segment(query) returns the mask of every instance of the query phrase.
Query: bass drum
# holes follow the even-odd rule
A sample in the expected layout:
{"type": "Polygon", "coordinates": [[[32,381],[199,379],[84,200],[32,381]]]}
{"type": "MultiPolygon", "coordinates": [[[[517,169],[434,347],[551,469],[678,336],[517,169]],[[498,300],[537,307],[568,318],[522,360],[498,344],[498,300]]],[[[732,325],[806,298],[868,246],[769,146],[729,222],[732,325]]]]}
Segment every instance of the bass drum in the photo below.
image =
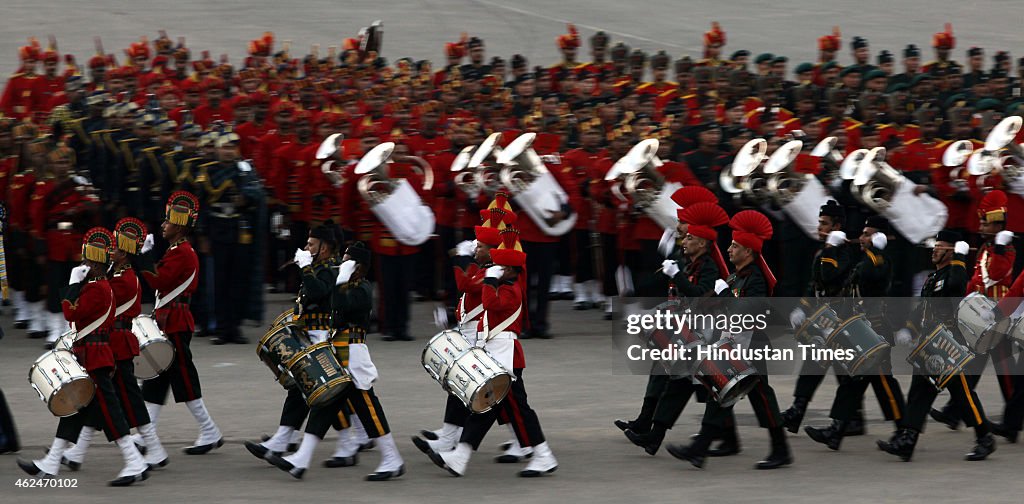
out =
{"type": "Polygon", "coordinates": [[[31,366],[28,377],[29,383],[53,415],[60,417],[71,416],[89,404],[95,395],[95,384],[86,371],[79,363],[71,352],[60,350],[53,350],[43,354],[31,366]]]}
{"type": "Polygon", "coordinates": [[[261,338],[256,350],[259,358],[272,372],[280,385],[287,389],[292,387],[296,384],[287,370],[286,363],[311,344],[305,331],[296,324],[288,323],[284,325],[274,326],[261,338]]]}
{"type": "Polygon", "coordinates": [[[940,323],[925,337],[921,341],[906,359],[917,371],[926,374],[935,387],[940,391],[945,389],[949,381],[960,373],[976,357],[971,351],[955,339],[952,333],[940,323]]]}
{"type": "Polygon", "coordinates": [[[285,364],[290,374],[306,400],[308,406],[313,407],[326,404],[343,392],[351,385],[352,379],[348,372],[340,365],[334,353],[333,346],[330,342],[322,342],[310,346],[300,352],[285,364]]]}

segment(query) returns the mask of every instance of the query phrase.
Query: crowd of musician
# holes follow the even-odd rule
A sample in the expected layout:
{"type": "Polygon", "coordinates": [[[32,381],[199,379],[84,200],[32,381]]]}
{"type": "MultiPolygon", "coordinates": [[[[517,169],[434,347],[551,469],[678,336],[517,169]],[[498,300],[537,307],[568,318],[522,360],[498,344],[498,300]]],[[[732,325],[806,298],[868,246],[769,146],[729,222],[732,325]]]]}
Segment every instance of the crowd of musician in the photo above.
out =
{"type": "MultiPolygon", "coordinates": [[[[444,64],[402,58],[390,63],[380,55],[381,28],[378,24],[336,47],[300,56],[268,33],[250,43],[242,66],[213,58],[165,35],[131,44],[122,58],[105,50],[97,38],[96,54],[84,61],[33,40],[20,49],[21,68],[8,79],[0,105],[0,188],[7,213],[3,236],[17,320],[33,336],[55,341],[62,323],[57,289],[79,261],[82,233],[93,225],[110,226],[122,216],[138,216],[152,229],[158,229],[167,195],[181,188],[200,196],[203,210],[194,239],[206,280],[192,302],[199,332],[216,334],[215,342],[245,342],[239,327],[243,320],[264,320],[262,297],[267,285],[280,292],[297,291],[298,268],[280,267],[305,243],[308,229],[330,219],[344,229],[346,239],[368,242],[375,254],[378,330],[389,339],[410,339],[408,292],[454,306],[456,290],[450,277],[450,249],[467,238],[500,183],[483,173],[474,185],[450,170],[460,152],[498,131],[502,147],[525,131],[538,133],[533,146],[569,199],[543,223],[520,218],[521,239],[530,263],[529,324],[523,336],[549,336],[547,306],[551,299],[571,298],[576,309],[611,307],[605,300],[617,294],[664,295],[659,283],[645,280],[662,261],[656,247],[664,229],[634,204],[637,196],[604,175],[640,139],[658,138],[662,181],[709,187],[729,213],[758,203],[722,190],[719,175],[749,139],[766,138],[770,151],[795,136],[805,140],[793,167],[818,176],[846,209],[847,231],[856,233],[871,210],[849,195],[850,186],[809,150],[830,135],[841,154],[882,146],[889,148],[887,162],[946,204],[949,228],[977,236],[976,206],[983,192],[1004,186],[998,175],[970,176],[963,167],[943,167],[942,156],[953,140],[971,140],[978,146],[998,120],[1024,111],[1020,93],[1024,66],[1000,50],[987,68],[985,49],[969,47],[963,65],[954,60],[956,41],[949,25],[930,42],[936,60],[922,65],[923,49],[912,43],[899,50],[874,51],[865,38],[852,37],[850,64],[839,64],[843,42],[838,29],[818,39],[819,61],[790,66],[786,56],[725,50],[726,34],[716,22],[704,36],[703,57],[646,54],[597,31],[586,44],[573,25],[554,42],[562,60],[547,67],[520,56],[488,57],[483,39],[474,36],[444,45],[444,64]],[[407,179],[437,220],[431,239],[420,246],[407,246],[374,216],[371,198],[359,189],[353,164],[366,152],[385,140],[397,144],[387,177],[407,179]],[[334,132],[345,135],[333,164],[316,158],[320,143],[334,132]],[[574,219],[571,231],[557,224],[574,219]]],[[[805,264],[819,244],[782,212],[771,214],[778,233],[763,251],[781,281],[775,295],[801,295],[811,275],[805,264]]],[[[895,232],[889,247],[896,264],[891,295],[912,295],[914,273],[930,267],[926,253],[895,232]]],[[[1008,190],[1009,215],[1024,215],[1024,198],[1008,190]]],[[[1021,219],[1008,219],[1007,230],[1024,231],[1021,219]]]]}

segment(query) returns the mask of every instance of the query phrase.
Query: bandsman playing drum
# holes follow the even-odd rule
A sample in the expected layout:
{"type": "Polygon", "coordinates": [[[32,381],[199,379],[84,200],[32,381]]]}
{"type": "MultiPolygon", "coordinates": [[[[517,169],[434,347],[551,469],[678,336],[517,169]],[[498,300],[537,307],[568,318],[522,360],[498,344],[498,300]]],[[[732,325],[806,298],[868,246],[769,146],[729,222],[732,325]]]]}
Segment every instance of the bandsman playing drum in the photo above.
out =
{"type": "Polygon", "coordinates": [[[175,347],[174,359],[170,366],[155,378],[145,381],[142,389],[151,421],[156,424],[170,388],[176,402],[184,402],[198,424],[200,432],[195,444],[184,449],[184,453],[192,455],[204,454],[223,445],[221,432],[209,414],[203,400],[198,372],[192,358],[190,344],[195,326],[189,303],[192,295],[196,290],[199,278],[199,260],[187,236],[197,223],[199,212],[198,199],[191,193],[179,191],[171,195],[166,206],[165,219],[161,227],[163,237],[171,245],[157,263],[150,253],[154,244],[152,233],[146,236],[138,259],[142,276],[150,287],[157,291],[157,303],[154,316],[160,328],[175,347]]]}
{"type": "Polygon", "coordinates": [[[302,441],[296,452],[285,457],[269,453],[266,460],[300,480],[311,462],[314,451],[332,425],[340,429],[339,444],[332,458],[323,463],[327,467],[344,467],[357,465],[360,443],[348,432],[352,425],[349,420],[351,413],[357,415],[370,438],[375,440],[381,452],[381,460],[375,472],[366,476],[367,481],[383,481],[401,477],[405,471],[404,463],[390,432],[390,428],[380,402],[373,390],[373,385],[378,376],[376,368],[370,359],[365,339],[372,303],[372,290],[366,278],[370,263],[370,251],[359,241],[349,246],[342,258],[332,295],[332,320],[334,345],[342,365],[347,367],[352,377],[352,383],[345,392],[323,407],[314,408],[311,412],[302,441]]]}
{"type": "MultiPolygon", "coordinates": [[[[895,336],[897,344],[906,345],[921,339],[939,324],[943,324],[947,330],[952,332],[954,339],[962,340],[955,321],[956,304],[964,295],[968,280],[965,259],[970,247],[967,243],[959,240],[959,234],[947,229],[938,233],[931,259],[937,270],[928,276],[921,292],[922,301],[907,320],[906,327],[899,329],[895,336]]],[[[877,441],[879,448],[906,461],[911,459],[931,407],[940,389],[929,378],[927,372],[915,369],[907,399],[907,413],[900,424],[901,428],[887,441],[877,441]]],[[[977,440],[974,449],[966,455],[966,460],[973,461],[983,460],[996,450],[996,443],[989,429],[982,405],[976,393],[970,389],[962,370],[957,370],[947,382],[947,387],[956,406],[956,412],[968,426],[974,427],[977,440]]]]}
{"type": "Polygon", "coordinates": [[[73,268],[66,294],[62,301],[62,307],[66,318],[77,332],[79,337],[72,347],[73,353],[94,382],[96,392],[93,399],[85,408],[70,416],[61,418],[54,441],[43,459],[28,461],[18,459],[18,466],[32,476],[53,477],[59,473],[62,457],[71,443],[76,441],[85,424],[104,430],[109,441],[116,442],[125,460],[125,465],[116,479],[109,482],[110,486],[126,486],[147,479],[149,469],[143,457],[129,437],[129,428],[110,377],[114,373],[115,359],[108,340],[113,327],[115,307],[114,295],[106,275],[114,240],[110,232],[102,228],[93,228],[86,233],[82,252],[83,264],[73,268]]]}
{"type": "MultiPolygon", "coordinates": [[[[108,281],[113,293],[115,305],[113,329],[110,334],[110,345],[115,363],[115,372],[112,379],[129,428],[136,428],[145,445],[145,460],[150,467],[163,467],[168,463],[167,455],[156,433],[156,427],[151,421],[134,370],[134,358],[139,355],[139,340],[132,331],[132,319],[141,314],[141,286],[131,264],[131,257],[137,254],[143,245],[146,229],[142,221],[131,217],[119,220],[114,227],[114,246],[111,251],[112,266],[108,281]]],[[[88,448],[96,429],[85,425],[73,447],[65,452],[62,462],[72,470],[78,470],[83,462],[88,448]]]]}

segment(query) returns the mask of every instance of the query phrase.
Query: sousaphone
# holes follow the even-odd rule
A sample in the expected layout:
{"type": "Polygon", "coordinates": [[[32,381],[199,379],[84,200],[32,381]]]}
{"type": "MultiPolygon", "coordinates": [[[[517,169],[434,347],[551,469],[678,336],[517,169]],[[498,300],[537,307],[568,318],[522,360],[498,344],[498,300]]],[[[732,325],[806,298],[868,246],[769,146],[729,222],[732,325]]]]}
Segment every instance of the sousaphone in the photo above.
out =
{"type": "Polygon", "coordinates": [[[425,242],[434,231],[435,219],[432,210],[423,203],[419,196],[406,179],[389,179],[387,166],[390,162],[395,146],[394,142],[384,142],[370,150],[356,165],[354,173],[362,176],[357,183],[358,192],[366,200],[375,216],[382,222],[400,243],[410,246],[417,246],[425,242]]]}
{"type": "Polygon", "coordinates": [[[544,233],[550,236],[562,236],[574,228],[578,215],[571,211],[566,217],[558,220],[553,219],[554,214],[563,210],[569,201],[567,194],[547,168],[531,146],[537,135],[531,132],[519,136],[497,155],[496,162],[501,166],[499,179],[512,195],[512,199],[544,233]]]}

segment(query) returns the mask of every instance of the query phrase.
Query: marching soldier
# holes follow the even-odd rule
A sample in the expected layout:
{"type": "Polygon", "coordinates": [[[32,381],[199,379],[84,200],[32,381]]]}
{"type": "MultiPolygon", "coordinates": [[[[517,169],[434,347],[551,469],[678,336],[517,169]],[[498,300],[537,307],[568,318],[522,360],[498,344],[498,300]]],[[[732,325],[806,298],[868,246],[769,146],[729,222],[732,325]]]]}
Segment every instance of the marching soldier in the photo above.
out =
{"type": "MultiPolygon", "coordinates": [[[[670,289],[674,289],[685,298],[694,299],[712,292],[716,280],[726,278],[729,273],[717,244],[718,232],[714,229],[729,222],[728,215],[713,200],[694,203],[687,203],[679,213],[679,231],[682,236],[680,252],[665,260],[661,272],[672,281],[670,289]],[[682,268],[679,263],[681,256],[683,261],[682,268]]],[[[656,453],[666,433],[676,422],[695,390],[691,376],[665,376],[665,384],[653,413],[650,431],[645,433],[626,429],[625,436],[652,456],[656,453]]],[[[739,443],[733,428],[724,432],[723,445],[708,452],[710,456],[723,456],[739,453],[739,443]]]]}
{"type": "MultiPolygon", "coordinates": [[[[993,190],[984,196],[978,206],[979,232],[985,240],[977,253],[977,261],[971,278],[967,286],[967,293],[978,292],[995,301],[1002,299],[1010,289],[1014,262],[1016,254],[1012,241],[1013,233],[1005,229],[1008,214],[1007,209],[1007,196],[1002,190],[993,190]]],[[[1015,392],[1013,343],[1011,338],[1003,338],[987,353],[978,355],[966,370],[968,385],[974,390],[990,358],[996,371],[997,380],[1004,399],[1009,402],[1015,392]]],[[[954,428],[958,425],[959,421],[950,402],[940,410],[932,410],[931,415],[933,419],[954,428]]]]}
{"type": "Polygon", "coordinates": [[[204,454],[224,444],[221,432],[209,414],[203,400],[198,372],[192,358],[190,344],[195,327],[189,303],[199,281],[199,266],[197,256],[187,238],[198,222],[200,206],[197,198],[190,193],[180,191],[172,194],[168,201],[161,230],[163,237],[171,245],[157,263],[151,253],[154,243],[152,234],[147,235],[139,255],[140,270],[145,282],[158,293],[154,316],[162,331],[175,347],[174,359],[169,368],[155,378],[143,383],[143,394],[151,421],[156,424],[170,388],[173,392],[175,402],[184,402],[199,426],[200,432],[196,442],[184,449],[184,453],[192,455],[204,454]]]}
{"type": "MultiPolygon", "coordinates": [[[[294,262],[301,270],[301,286],[294,311],[298,321],[306,331],[311,343],[315,344],[327,341],[331,315],[331,294],[336,276],[332,270],[339,264],[336,250],[344,239],[331,220],[310,230],[306,246],[295,252],[294,262]]],[[[272,437],[260,443],[245,441],[245,447],[257,458],[265,459],[270,454],[279,455],[286,450],[294,432],[300,429],[310,411],[299,387],[291,387],[288,391],[282,410],[278,430],[272,437]]]]}
{"type": "MultiPolygon", "coordinates": [[[[722,297],[753,298],[764,298],[772,295],[777,281],[761,254],[763,243],[772,236],[772,226],[767,217],[754,210],[744,210],[733,216],[729,224],[733,231],[733,242],[728,251],[730,260],[737,269],[725,280],[718,279],[715,285],[715,293],[722,297]]],[[[761,426],[768,429],[771,439],[771,452],[767,457],[756,464],[755,469],[774,469],[792,463],[792,459],[779,413],[774,390],[768,383],[766,364],[763,360],[753,362],[759,374],[758,384],[747,396],[761,426]]],[[[687,461],[698,468],[703,467],[712,439],[726,435],[729,424],[736,422],[732,417],[732,407],[722,407],[714,398],[709,398],[700,431],[690,446],[670,444],[667,449],[674,457],[687,461]]],[[[770,346],[769,342],[763,332],[755,331],[751,341],[751,347],[770,346]]]]}
{"type": "MultiPolygon", "coordinates": [[[[889,223],[883,216],[870,216],[858,240],[863,254],[859,262],[854,265],[841,294],[846,302],[840,307],[842,318],[862,313],[867,316],[873,330],[882,335],[891,334],[892,321],[896,307],[886,306],[882,298],[887,296],[892,278],[892,263],[884,252],[888,243],[889,223]]],[[[847,377],[837,389],[830,416],[833,420],[832,425],[826,428],[805,427],[805,432],[815,441],[825,444],[832,450],[838,450],[843,437],[864,433],[862,406],[864,394],[869,384],[873,387],[885,419],[897,424],[906,413],[904,397],[899,382],[892,376],[890,355],[881,363],[879,371],[873,374],[847,377]]],[[[886,338],[889,345],[893,343],[886,338]]]]}
{"type": "Polygon", "coordinates": [[[114,371],[115,362],[109,342],[109,336],[114,320],[115,301],[111,287],[106,278],[106,271],[109,264],[109,251],[114,245],[113,236],[104,228],[93,228],[86,233],[82,248],[83,263],[72,270],[68,287],[62,302],[62,309],[67,319],[76,328],[78,337],[72,348],[75,357],[86,370],[95,385],[96,393],[88,405],[77,413],[60,419],[55,439],[44,458],[30,461],[18,460],[19,467],[31,476],[55,477],[59,472],[62,457],[72,442],[76,441],[85,424],[103,429],[109,441],[116,442],[126,463],[116,478],[108,483],[112,486],[126,486],[147,479],[149,469],[144,459],[128,435],[129,428],[110,377],[114,371]]]}
{"type": "MultiPolygon", "coordinates": [[[[112,382],[129,428],[136,428],[143,441],[145,450],[144,460],[150,468],[167,466],[168,457],[156,433],[156,426],[150,420],[140,387],[134,373],[134,358],[139,355],[139,340],[132,331],[132,320],[141,313],[141,286],[131,264],[131,259],[141,249],[147,229],[140,220],[131,217],[122,219],[115,225],[113,237],[114,242],[110,252],[112,267],[107,279],[114,297],[113,327],[110,333],[110,346],[115,365],[112,382]]],[[[86,452],[97,429],[85,425],[74,446],[65,452],[61,462],[76,472],[83,463],[86,452]]]]}
{"type": "Polygon", "coordinates": [[[376,441],[382,453],[380,463],[374,472],[366,476],[367,481],[384,481],[398,478],[405,473],[404,461],[399,453],[380,402],[372,388],[379,375],[370,358],[365,342],[366,330],[372,305],[372,291],[365,277],[369,271],[370,251],[359,241],[349,246],[342,258],[332,295],[332,325],[335,330],[333,338],[336,353],[340,351],[342,364],[346,365],[352,376],[352,384],[337,399],[326,406],[312,410],[301,444],[296,452],[286,457],[270,454],[266,457],[272,464],[300,480],[309,466],[315,449],[332,425],[340,429],[339,444],[332,458],[323,464],[327,467],[347,467],[357,465],[360,443],[346,432],[354,426],[349,420],[350,413],[357,415],[368,436],[376,441]]]}
{"type": "MultiPolygon", "coordinates": [[[[906,321],[906,327],[899,329],[895,335],[896,343],[909,346],[915,339],[922,339],[927,331],[937,330],[936,325],[944,326],[962,343],[955,319],[956,303],[964,295],[968,281],[965,259],[970,247],[955,232],[944,230],[938,233],[932,255],[932,261],[936,268],[928,277],[921,291],[922,300],[906,321]]],[[[900,429],[887,441],[877,440],[879,448],[906,461],[911,459],[931,407],[939,391],[923,370],[915,369],[907,400],[906,416],[900,421],[900,429]]],[[[984,411],[976,393],[970,389],[964,372],[958,372],[951,377],[947,387],[956,406],[956,410],[966,424],[974,428],[977,439],[975,447],[965,458],[969,461],[983,460],[996,450],[996,443],[989,429],[984,411]]]]}
{"type": "Polygon", "coordinates": [[[502,243],[490,252],[494,265],[487,268],[481,298],[484,312],[477,327],[478,333],[477,344],[488,350],[506,370],[512,370],[516,378],[513,382],[507,396],[498,406],[487,412],[470,416],[455,448],[446,452],[429,451],[428,455],[435,464],[457,477],[465,475],[472,452],[477,449],[501,411],[510,418],[520,446],[533,448],[535,454],[525,469],[519,472],[520,477],[536,477],[554,472],[559,465],[545,439],[536,413],[529,405],[522,375],[525,364],[525,356],[516,336],[520,330],[523,307],[522,270],[526,264],[526,255],[521,249],[517,230],[510,225],[500,232],[502,243]]]}

